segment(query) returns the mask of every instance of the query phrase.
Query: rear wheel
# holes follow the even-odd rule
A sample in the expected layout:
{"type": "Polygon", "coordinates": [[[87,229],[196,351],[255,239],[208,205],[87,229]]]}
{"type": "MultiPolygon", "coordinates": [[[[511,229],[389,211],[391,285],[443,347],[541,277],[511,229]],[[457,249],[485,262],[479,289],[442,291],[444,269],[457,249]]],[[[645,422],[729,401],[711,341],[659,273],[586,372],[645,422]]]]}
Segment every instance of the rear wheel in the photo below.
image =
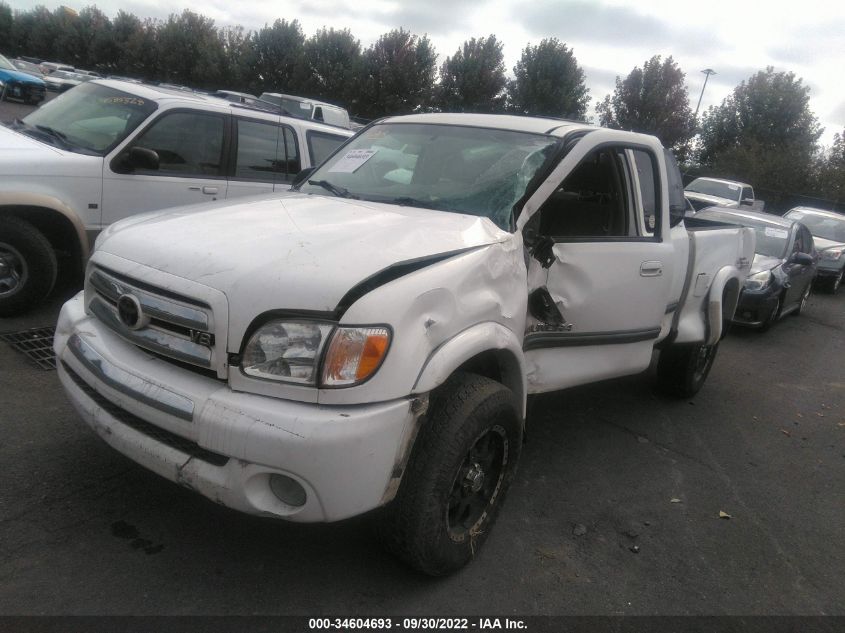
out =
{"type": "Polygon", "coordinates": [[[688,398],[693,396],[701,389],[712,367],[718,348],[718,344],[710,346],[702,345],[672,345],[661,351],[658,361],[657,371],[658,385],[661,390],[668,395],[681,398],[688,398]]]}
{"type": "Polygon", "coordinates": [[[0,217],[0,316],[9,316],[20,313],[30,308],[45,298],[53,288],[57,273],[57,263],[55,254],[48,240],[34,227],[25,221],[13,216],[0,217]]]}
{"type": "Polygon", "coordinates": [[[418,437],[396,498],[384,511],[379,529],[386,547],[406,563],[424,573],[437,576],[455,572],[473,559],[488,535],[514,475],[521,449],[522,426],[512,392],[501,384],[475,374],[457,374],[434,393],[430,411],[418,437]]]}

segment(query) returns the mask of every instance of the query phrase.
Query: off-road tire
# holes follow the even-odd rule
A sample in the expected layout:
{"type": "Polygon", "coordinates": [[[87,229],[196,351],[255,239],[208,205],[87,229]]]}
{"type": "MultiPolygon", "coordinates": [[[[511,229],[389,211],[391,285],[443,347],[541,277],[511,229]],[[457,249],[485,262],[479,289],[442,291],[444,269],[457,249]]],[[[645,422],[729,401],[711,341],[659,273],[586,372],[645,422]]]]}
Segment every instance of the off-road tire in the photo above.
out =
{"type": "Polygon", "coordinates": [[[0,316],[12,316],[23,312],[39,303],[49,294],[55,284],[58,266],[55,253],[49,241],[32,224],[13,216],[2,216],[0,220],[0,254],[11,254],[19,268],[20,281],[17,286],[0,288],[0,316]]]}
{"type": "Polygon", "coordinates": [[[698,344],[674,344],[662,350],[658,359],[657,372],[658,389],[667,395],[680,398],[689,398],[695,395],[702,387],[712,367],[718,348],[718,344],[711,346],[706,346],[698,344]]]}
{"type": "Polygon", "coordinates": [[[457,373],[433,393],[430,408],[424,419],[396,497],[382,512],[377,525],[379,536],[387,549],[413,568],[428,575],[441,576],[458,570],[474,558],[488,535],[514,476],[521,448],[523,430],[516,402],[511,390],[492,380],[475,374],[457,373]],[[499,459],[492,460],[480,492],[471,492],[466,483],[470,476],[466,464],[477,459],[479,444],[485,441],[500,448],[499,459]],[[475,495],[477,506],[462,522],[454,519],[453,513],[465,511],[454,501],[465,493],[475,495]],[[464,524],[474,520],[471,526],[464,524]]]}

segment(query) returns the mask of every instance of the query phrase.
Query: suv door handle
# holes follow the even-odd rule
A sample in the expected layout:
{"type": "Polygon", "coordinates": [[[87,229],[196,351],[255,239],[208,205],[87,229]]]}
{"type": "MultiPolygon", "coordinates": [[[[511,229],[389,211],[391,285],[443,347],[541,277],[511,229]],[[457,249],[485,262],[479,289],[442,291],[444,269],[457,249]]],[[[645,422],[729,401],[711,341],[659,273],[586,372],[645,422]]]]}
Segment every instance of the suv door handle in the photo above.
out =
{"type": "Polygon", "coordinates": [[[203,186],[201,191],[205,194],[212,195],[216,195],[218,192],[218,187],[214,186],[203,186]]]}
{"type": "Polygon", "coordinates": [[[661,276],[663,271],[663,265],[661,261],[646,261],[641,264],[640,271],[640,275],[646,277],[657,276],[661,276]]]}

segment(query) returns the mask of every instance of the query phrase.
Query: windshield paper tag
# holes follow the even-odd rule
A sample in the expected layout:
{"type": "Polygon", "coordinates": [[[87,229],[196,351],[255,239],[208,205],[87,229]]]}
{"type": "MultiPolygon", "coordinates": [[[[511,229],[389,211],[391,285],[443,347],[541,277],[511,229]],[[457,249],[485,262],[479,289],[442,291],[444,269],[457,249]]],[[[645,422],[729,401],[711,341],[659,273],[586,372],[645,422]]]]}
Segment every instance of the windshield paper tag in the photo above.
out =
{"type": "Polygon", "coordinates": [[[353,173],[377,153],[378,150],[350,150],[336,163],[328,170],[331,173],[353,173]]]}
{"type": "Polygon", "coordinates": [[[784,229],[780,229],[776,228],[766,227],[764,232],[766,236],[771,237],[785,239],[788,237],[788,231],[784,229]]]}

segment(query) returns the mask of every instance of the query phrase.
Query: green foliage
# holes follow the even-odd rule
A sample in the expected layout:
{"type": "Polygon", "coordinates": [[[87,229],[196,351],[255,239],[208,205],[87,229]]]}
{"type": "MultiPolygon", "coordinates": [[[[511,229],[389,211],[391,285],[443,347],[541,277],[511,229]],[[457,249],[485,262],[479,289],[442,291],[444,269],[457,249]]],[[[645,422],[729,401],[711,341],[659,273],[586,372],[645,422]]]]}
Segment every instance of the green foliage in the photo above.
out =
{"type": "Polygon", "coordinates": [[[295,20],[290,22],[278,18],[271,27],[266,26],[250,36],[250,49],[246,56],[246,76],[250,78],[249,89],[256,94],[263,92],[277,92],[295,94],[305,87],[307,76],[307,68],[305,62],[305,38],[299,22],[295,20]]]}
{"type": "Polygon", "coordinates": [[[304,92],[309,96],[328,101],[333,101],[343,104],[349,103],[355,96],[357,79],[361,71],[362,58],[360,41],[354,37],[349,29],[338,30],[323,28],[308,39],[305,44],[305,59],[309,74],[304,92]]]}
{"type": "Polygon", "coordinates": [[[0,2],[0,42],[11,43],[12,41],[13,15],[10,6],[4,2],[0,2]]]}
{"type": "Polygon", "coordinates": [[[440,83],[435,90],[435,104],[438,109],[449,112],[478,112],[485,113],[503,111],[505,104],[506,77],[503,56],[503,44],[493,34],[488,37],[474,38],[464,42],[452,57],[447,57],[440,69],[440,83]]]}
{"type": "Polygon", "coordinates": [[[217,88],[222,79],[222,70],[224,66],[224,57],[223,44],[212,20],[186,9],[179,15],[171,15],[168,19],[156,32],[157,64],[166,81],[205,88],[217,88]]]}
{"type": "Polygon", "coordinates": [[[601,124],[611,128],[629,130],[657,136],[665,146],[673,148],[682,160],[686,154],[688,143],[694,132],[694,120],[685,83],[685,75],[670,55],[664,62],[658,54],[644,63],[643,68],[635,67],[624,80],[617,76],[615,91],[596,107],[601,124]]]}
{"type": "Polygon", "coordinates": [[[409,113],[428,109],[431,102],[433,85],[436,72],[436,53],[429,39],[425,36],[419,37],[399,28],[381,36],[378,41],[364,52],[362,65],[364,73],[361,93],[356,99],[359,114],[368,118],[409,113]]]}
{"type": "Polygon", "coordinates": [[[835,134],[832,146],[825,151],[820,153],[815,164],[814,179],[815,190],[817,194],[824,198],[838,202],[845,202],[845,129],[840,133],[835,134]]]}
{"type": "Polygon", "coordinates": [[[510,82],[508,88],[508,99],[511,110],[518,113],[559,117],[584,120],[590,99],[585,82],[585,73],[578,65],[573,51],[556,38],[542,40],[537,46],[527,45],[514,69],[515,79],[510,82]]]}
{"type": "Polygon", "coordinates": [[[807,190],[810,183],[811,169],[822,130],[809,107],[809,88],[791,72],[775,72],[771,66],[739,84],[720,106],[708,108],[702,121],[699,162],[716,174],[748,181],[756,187],[783,192],[798,192],[807,190]]]}

